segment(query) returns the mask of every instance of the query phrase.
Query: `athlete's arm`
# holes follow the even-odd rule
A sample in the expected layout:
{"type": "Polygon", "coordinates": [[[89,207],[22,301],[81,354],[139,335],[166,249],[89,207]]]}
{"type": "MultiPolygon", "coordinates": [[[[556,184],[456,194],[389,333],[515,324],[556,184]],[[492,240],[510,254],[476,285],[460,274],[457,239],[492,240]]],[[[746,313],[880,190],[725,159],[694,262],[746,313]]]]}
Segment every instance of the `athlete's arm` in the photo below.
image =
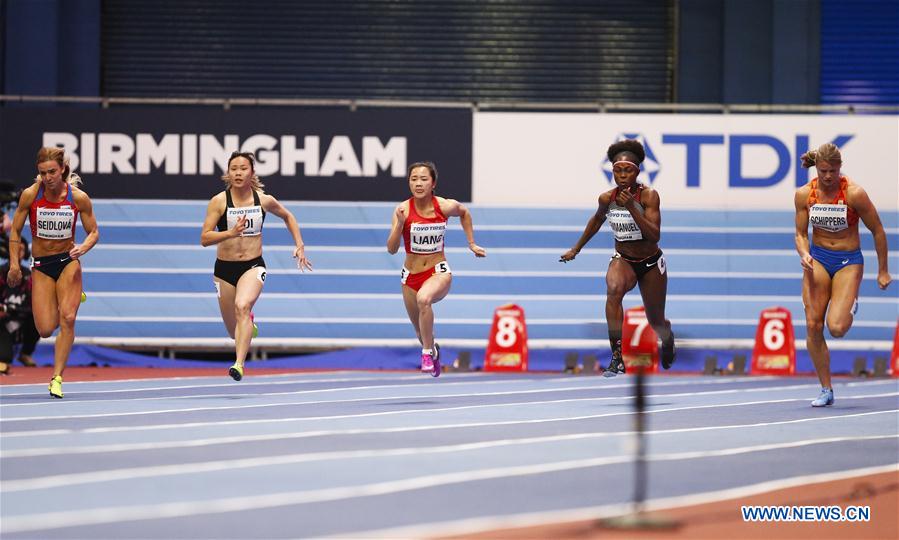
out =
{"type": "Polygon", "coordinates": [[[877,211],[864,189],[859,186],[853,186],[849,191],[851,198],[851,204],[860,218],[871,232],[874,240],[874,245],[878,261],[878,286],[882,289],[886,289],[892,280],[888,270],[888,254],[887,238],[877,211]]]}
{"type": "Polygon", "coordinates": [[[618,195],[618,204],[628,209],[637,225],[641,231],[643,239],[654,243],[658,243],[660,239],[660,226],[661,222],[660,203],[660,198],[657,190],[647,189],[643,192],[643,200],[640,201],[644,208],[644,213],[638,211],[636,202],[629,190],[619,190],[618,195]]]}
{"type": "Polygon", "coordinates": [[[476,244],[474,237],[473,224],[471,214],[467,208],[461,203],[453,199],[445,199],[438,196],[437,200],[444,215],[448,217],[455,216],[459,218],[461,226],[467,239],[469,249],[474,253],[476,257],[486,257],[486,250],[476,244]]]}
{"type": "Polygon", "coordinates": [[[80,190],[73,190],[73,197],[78,208],[81,218],[82,226],[87,235],[81,244],[77,244],[71,248],[69,254],[72,259],[77,259],[92,249],[99,239],[99,232],[91,201],[87,194],[80,190]]]}
{"type": "Polygon", "coordinates": [[[217,244],[228,239],[239,237],[247,225],[245,215],[240,215],[234,227],[225,231],[218,231],[214,230],[218,222],[220,217],[225,212],[225,197],[224,192],[210,199],[207,209],[207,214],[203,224],[201,235],[201,245],[205,247],[217,244]]]}
{"type": "Polygon", "coordinates": [[[405,201],[398,204],[393,214],[391,229],[387,241],[387,250],[390,255],[397,253],[400,243],[405,222],[407,218],[408,211],[407,202],[405,201]]]}
{"type": "Polygon", "coordinates": [[[796,193],[794,197],[795,214],[795,245],[800,258],[801,265],[804,270],[809,271],[813,271],[813,260],[810,254],[810,244],[808,236],[809,215],[806,203],[808,199],[808,190],[805,188],[800,188],[796,193]]]}
{"type": "Polygon", "coordinates": [[[598,207],[596,212],[588,221],[584,231],[575,245],[560,257],[560,262],[567,262],[574,259],[581,250],[600,229],[606,218],[606,214],[611,201],[611,192],[607,192],[600,195],[598,202],[598,207]]]}
{"type": "Polygon", "coordinates": [[[260,201],[263,208],[268,212],[282,219],[285,223],[294,241],[296,247],[293,253],[293,257],[297,259],[297,266],[302,272],[307,269],[312,270],[311,262],[306,258],[304,250],[304,244],[297,220],[294,215],[273,196],[266,194],[261,194],[260,201]]]}
{"type": "MultiPolygon", "coordinates": [[[[22,192],[12,222],[12,226],[9,232],[9,237],[8,254],[17,253],[19,248],[17,244],[21,244],[21,234],[24,224],[37,193],[37,184],[34,184],[22,192]]],[[[21,271],[20,262],[18,257],[10,257],[9,262],[10,266],[7,278],[8,283],[10,287],[15,287],[19,285],[22,276],[21,271]]]]}

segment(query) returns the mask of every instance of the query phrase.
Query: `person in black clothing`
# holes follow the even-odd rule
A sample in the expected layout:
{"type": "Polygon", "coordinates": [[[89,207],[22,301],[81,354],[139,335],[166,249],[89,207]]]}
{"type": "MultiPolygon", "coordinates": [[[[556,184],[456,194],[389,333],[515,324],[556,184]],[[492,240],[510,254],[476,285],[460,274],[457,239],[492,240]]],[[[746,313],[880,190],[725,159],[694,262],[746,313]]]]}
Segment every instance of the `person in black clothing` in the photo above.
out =
{"type": "Polygon", "coordinates": [[[624,295],[638,285],[644,304],[648,322],[661,340],[660,358],[663,369],[669,369],[676,359],[675,338],[665,314],[668,278],[665,260],[659,245],[661,234],[660,196],[653,188],[637,182],[645,156],[645,151],[641,143],[635,140],[623,140],[612,144],[607,151],[607,156],[613,167],[615,187],[599,195],[597,212],[588,220],[585,230],[574,246],[560,257],[560,262],[566,263],[573,260],[581,250],[598,231],[605,221],[609,221],[615,240],[615,250],[606,273],[607,297],[605,310],[612,358],[603,375],[609,377],[626,372],[621,352],[622,329],[624,312],[622,303],[624,295]]]}
{"type": "MultiPolygon", "coordinates": [[[[18,358],[23,365],[31,367],[35,366],[32,356],[40,337],[35,327],[31,304],[31,291],[32,285],[30,269],[24,268],[21,282],[13,288],[7,283],[6,278],[9,268],[8,262],[0,268],[0,374],[5,374],[9,372],[9,366],[13,360],[15,346],[21,345],[18,358]]],[[[19,248],[19,260],[31,258],[28,243],[23,240],[19,248]]]]}

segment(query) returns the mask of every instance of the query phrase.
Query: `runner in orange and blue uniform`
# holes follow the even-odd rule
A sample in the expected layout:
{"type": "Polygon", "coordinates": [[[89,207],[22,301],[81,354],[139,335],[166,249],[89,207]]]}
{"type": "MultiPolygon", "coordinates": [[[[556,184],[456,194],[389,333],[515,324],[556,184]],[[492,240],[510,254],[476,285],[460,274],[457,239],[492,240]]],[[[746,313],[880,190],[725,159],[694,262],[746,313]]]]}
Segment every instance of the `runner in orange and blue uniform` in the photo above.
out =
{"type": "Polygon", "coordinates": [[[676,358],[675,338],[665,314],[668,275],[665,260],[658,244],[661,234],[660,197],[653,188],[636,183],[646,152],[641,143],[635,140],[624,140],[611,144],[606,155],[613,165],[613,173],[616,187],[601,194],[598,200],[598,207],[575,246],[561,256],[560,263],[571,261],[598,231],[603,223],[608,220],[615,238],[615,252],[611,259],[606,276],[607,291],[605,311],[612,354],[611,362],[602,375],[612,377],[625,372],[625,367],[621,354],[623,315],[623,296],[639,284],[648,322],[661,340],[660,358],[663,369],[669,369],[676,358]]]}
{"type": "Polygon", "coordinates": [[[406,256],[401,275],[402,290],[405,307],[422,348],[421,371],[437,378],[440,374],[439,347],[434,339],[434,317],[432,305],[441,300],[448,294],[452,279],[452,274],[444,253],[445,234],[449,217],[459,217],[460,223],[468,241],[468,248],[478,257],[486,257],[486,251],[475,243],[471,215],[467,208],[456,200],[434,196],[438,175],[435,164],[429,162],[420,162],[410,165],[407,175],[412,196],[398,205],[394,212],[391,230],[387,242],[387,251],[394,255],[399,249],[401,238],[405,246],[406,256]]]}
{"type": "MultiPolygon", "coordinates": [[[[76,187],[82,180],[71,170],[63,149],[46,147],[39,150],[36,162],[39,174],[34,183],[23,191],[16,210],[10,235],[10,253],[16,253],[20,247],[12,245],[21,243],[21,233],[26,217],[31,222],[33,266],[32,279],[32,308],[35,325],[41,337],[50,337],[58,326],[59,332],[55,342],[54,372],[49,385],[49,393],[56,398],[62,398],[62,376],[74,341],[75,321],[82,298],[82,271],[79,259],[98,242],[98,232],[91,202],[87,194],[76,187]],[[75,244],[75,227],[79,214],[87,236],[81,244],[75,244]]],[[[10,259],[10,266],[7,281],[11,287],[17,286],[22,278],[21,268],[17,257],[10,259]]]]}
{"type": "Polygon", "coordinates": [[[863,274],[863,259],[861,250],[858,223],[860,219],[872,233],[878,261],[877,283],[881,289],[886,289],[891,281],[887,261],[887,239],[877,211],[864,189],[840,174],[842,162],[840,150],[830,142],[801,156],[802,164],[805,168],[816,167],[817,176],[796,192],[794,199],[796,214],[796,233],[795,242],[804,272],[802,294],[806,315],[807,347],[822,386],[819,396],[810,404],[814,407],[832,406],[834,399],[830,369],[830,355],[823,333],[825,322],[832,336],[836,338],[843,337],[851,327],[858,305],[858,293],[863,274]],[[813,230],[811,242],[808,237],[809,224],[813,230]]]}

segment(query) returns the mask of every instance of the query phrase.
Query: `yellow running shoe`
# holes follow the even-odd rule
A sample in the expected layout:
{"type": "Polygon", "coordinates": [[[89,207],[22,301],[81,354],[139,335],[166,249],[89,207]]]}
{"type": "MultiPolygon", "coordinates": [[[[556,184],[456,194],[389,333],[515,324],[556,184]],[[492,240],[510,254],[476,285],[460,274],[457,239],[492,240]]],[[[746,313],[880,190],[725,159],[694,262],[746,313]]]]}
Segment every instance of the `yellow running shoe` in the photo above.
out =
{"type": "Polygon", "coordinates": [[[62,386],[63,378],[59,375],[55,375],[51,380],[48,388],[51,396],[59,399],[63,398],[62,386]]]}
{"type": "Polygon", "coordinates": [[[243,376],[243,367],[235,363],[229,369],[229,376],[236,381],[240,381],[243,376]]]}
{"type": "Polygon", "coordinates": [[[255,324],[254,319],[254,315],[252,312],[250,315],[251,322],[253,323],[253,329],[252,338],[257,338],[259,334],[258,326],[255,324]]]}
{"type": "Polygon", "coordinates": [[[81,299],[80,301],[81,303],[85,303],[87,299],[87,298],[86,294],[82,291],[81,295],[81,299]]]}

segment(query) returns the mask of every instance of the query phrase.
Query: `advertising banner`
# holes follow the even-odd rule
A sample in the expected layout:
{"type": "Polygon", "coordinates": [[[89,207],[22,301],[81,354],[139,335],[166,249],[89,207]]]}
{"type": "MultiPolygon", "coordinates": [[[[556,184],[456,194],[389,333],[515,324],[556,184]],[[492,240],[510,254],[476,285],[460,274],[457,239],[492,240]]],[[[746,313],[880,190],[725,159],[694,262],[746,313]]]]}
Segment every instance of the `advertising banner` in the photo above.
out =
{"type": "Polygon", "coordinates": [[[165,107],[94,109],[32,107],[26,108],[0,108],[0,179],[24,188],[36,175],[35,158],[39,146],[64,146],[75,170],[85,179],[83,189],[95,198],[207,199],[222,189],[221,177],[232,151],[253,152],[257,158],[256,170],[269,192],[282,200],[398,201],[410,196],[405,169],[415,161],[434,161],[438,167],[438,195],[471,201],[471,111],[467,109],[387,109],[281,108],[225,109],[185,107],[165,107]]]}
{"type": "Polygon", "coordinates": [[[606,151],[610,144],[625,137],[642,141],[647,153],[639,180],[658,189],[663,208],[691,208],[733,210],[792,210],[794,191],[814,176],[814,169],[801,169],[799,155],[829,141],[842,148],[843,173],[862,186],[881,211],[899,209],[899,119],[894,115],[851,116],[847,115],[738,115],[556,113],[519,113],[479,112],[474,115],[473,201],[479,204],[513,206],[566,206],[595,207],[598,195],[613,187],[606,151]]]}

